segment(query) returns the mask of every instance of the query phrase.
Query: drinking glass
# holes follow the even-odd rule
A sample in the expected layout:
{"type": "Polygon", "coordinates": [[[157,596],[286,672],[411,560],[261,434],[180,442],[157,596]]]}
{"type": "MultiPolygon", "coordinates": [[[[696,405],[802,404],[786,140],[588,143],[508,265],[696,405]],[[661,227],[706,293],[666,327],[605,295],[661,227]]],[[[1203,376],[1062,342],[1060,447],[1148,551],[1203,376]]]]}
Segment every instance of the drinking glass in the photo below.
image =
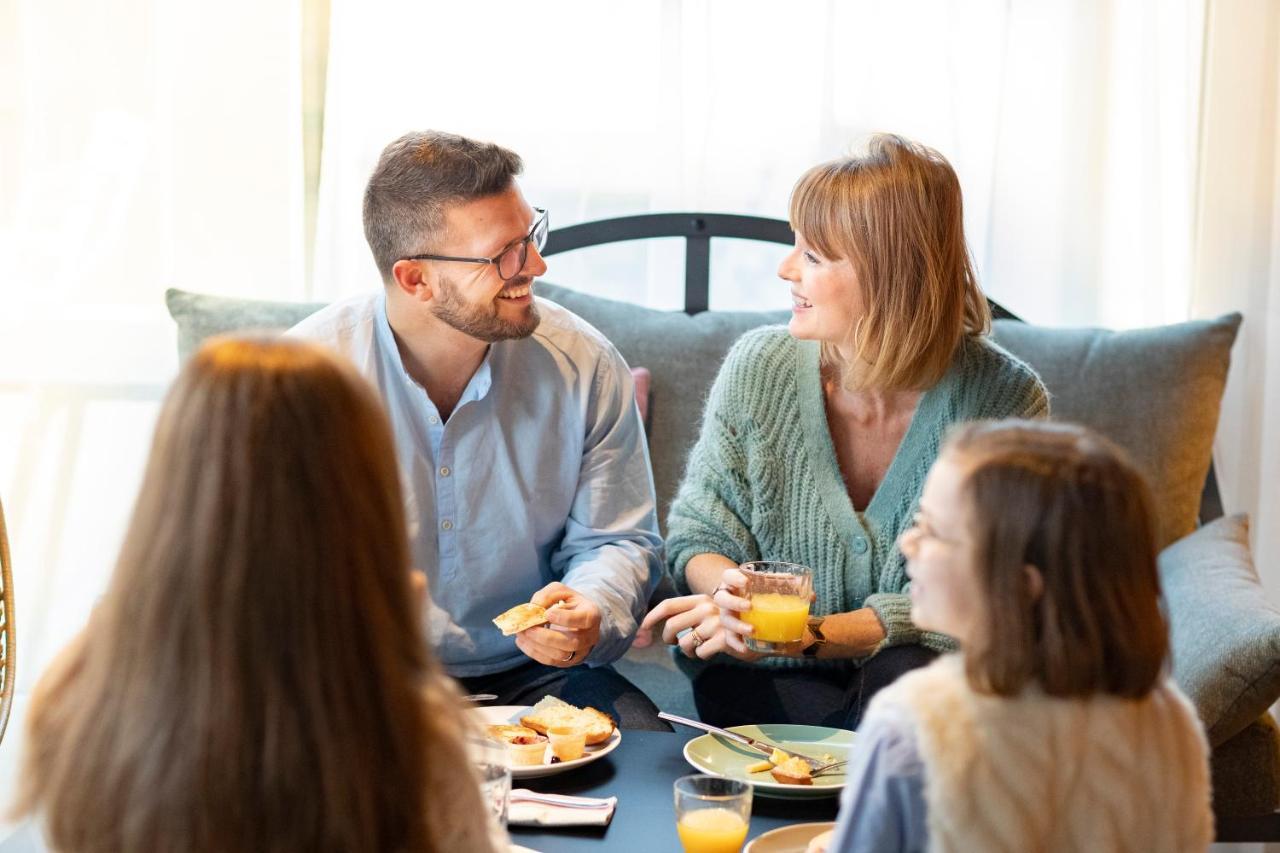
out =
{"type": "Polygon", "coordinates": [[[511,786],[510,762],[504,745],[487,739],[477,738],[467,738],[467,756],[476,770],[480,781],[482,801],[489,814],[494,837],[502,839],[505,845],[508,803],[511,786]]]}
{"type": "Polygon", "coordinates": [[[751,783],[708,775],[690,775],[679,778],[674,784],[674,793],[678,835],[685,853],[738,853],[744,843],[748,831],[753,789],[751,783]]]}
{"type": "Polygon", "coordinates": [[[746,596],[751,602],[751,608],[740,615],[741,619],[754,627],[754,633],[745,636],[745,645],[754,652],[775,653],[797,650],[803,638],[810,606],[812,587],[812,573],[810,568],[796,564],[772,561],[755,561],[743,564],[740,569],[747,578],[746,596]]]}

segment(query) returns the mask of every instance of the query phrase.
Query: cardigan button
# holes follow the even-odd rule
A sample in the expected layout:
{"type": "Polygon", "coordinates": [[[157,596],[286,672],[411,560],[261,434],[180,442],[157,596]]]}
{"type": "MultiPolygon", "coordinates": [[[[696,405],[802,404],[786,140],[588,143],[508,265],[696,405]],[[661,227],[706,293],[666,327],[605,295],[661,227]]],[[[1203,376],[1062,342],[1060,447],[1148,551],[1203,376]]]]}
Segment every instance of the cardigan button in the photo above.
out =
{"type": "Polygon", "coordinates": [[[853,538],[853,548],[855,553],[859,555],[865,554],[868,550],[869,544],[866,538],[860,535],[853,538]]]}

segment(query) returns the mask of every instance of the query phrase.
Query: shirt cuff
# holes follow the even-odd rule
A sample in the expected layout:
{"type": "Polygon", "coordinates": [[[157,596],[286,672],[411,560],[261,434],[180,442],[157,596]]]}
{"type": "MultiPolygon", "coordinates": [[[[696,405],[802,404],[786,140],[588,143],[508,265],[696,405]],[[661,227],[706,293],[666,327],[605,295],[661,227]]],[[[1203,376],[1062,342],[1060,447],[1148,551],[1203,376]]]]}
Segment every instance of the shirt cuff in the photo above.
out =
{"type": "Polygon", "coordinates": [[[578,589],[579,594],[591,600],[597,607],[601,614],[599,637],[595,645],[581,662],[591,666],[600,666],[610,664],[623,656],[629,649],[635,633],[635,620],[628,614],[626,622],[632,625],[631,631],[623,636],[619,623],[605,602],[591,592],[578,589]]]}

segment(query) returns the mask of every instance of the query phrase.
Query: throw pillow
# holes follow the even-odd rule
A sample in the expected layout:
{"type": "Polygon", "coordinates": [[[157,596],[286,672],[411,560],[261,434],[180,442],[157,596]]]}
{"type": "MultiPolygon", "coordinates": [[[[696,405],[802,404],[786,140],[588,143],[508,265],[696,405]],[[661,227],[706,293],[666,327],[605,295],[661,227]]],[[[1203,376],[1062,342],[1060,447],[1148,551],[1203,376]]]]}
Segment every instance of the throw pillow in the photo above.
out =
{"type": "Polygon", "coordinates": [[[1081,423],[1098,431],[1125,448],[1148,477],[1157,503],[1159,546],[1164,547],[1195,530],[1233,344],[1242,317],[1233,313],[1211,320],[1180,323],[1154,328],[1117,332],[1098,329],[1052,328],[1005,320],[995,322],[994,339],[1037,371],[1050,393],[1052,419],[1081,423]]]}
{"type": "Polygon", "coordinates": [[[1159,568],[1171,629],[1173,676],[1181,688],[1193,700],[1214,748],[1233,737],[1259,718],[1280,696],[1280,609],[1266,600],[1250,554],[1248,517],[1234,515],[1215,520],[1164,550],[1159,556],[1159,568]]]}

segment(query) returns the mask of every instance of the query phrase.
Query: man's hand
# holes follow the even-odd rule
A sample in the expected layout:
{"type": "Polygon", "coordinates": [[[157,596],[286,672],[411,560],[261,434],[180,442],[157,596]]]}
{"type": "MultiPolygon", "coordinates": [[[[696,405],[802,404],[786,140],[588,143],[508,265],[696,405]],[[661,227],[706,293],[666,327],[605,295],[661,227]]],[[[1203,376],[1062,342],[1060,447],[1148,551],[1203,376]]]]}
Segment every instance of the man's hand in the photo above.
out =
{"type": "Polygon", "coordinates": [[[553,582],[534,594],[531,601],[548,609],[549,625],[530,628],[515,635],[517,647],[530,658],[546,665],[565,668],[581,663],[599,640],[602,614],[596,604],[581,594],[559,582],[553,582]],[[552,608],[558,601],[560,606],[552,608]]]}

